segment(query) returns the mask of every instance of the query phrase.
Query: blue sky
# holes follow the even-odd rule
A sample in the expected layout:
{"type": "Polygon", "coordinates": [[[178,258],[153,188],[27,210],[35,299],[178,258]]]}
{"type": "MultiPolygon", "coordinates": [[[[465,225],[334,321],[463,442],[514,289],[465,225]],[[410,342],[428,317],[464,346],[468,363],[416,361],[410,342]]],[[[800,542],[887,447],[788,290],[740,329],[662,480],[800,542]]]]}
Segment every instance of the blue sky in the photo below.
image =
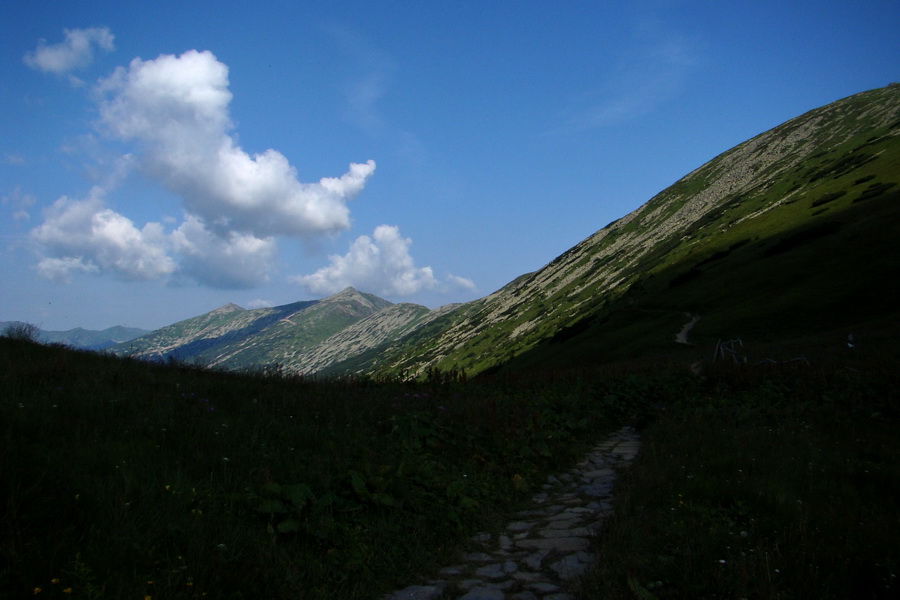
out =
{"type": "Polygon", "coordinates": [[[435,306],[486,296],[519,275],[539,268],[595,231],[626,214],[706,160],[792,117],[848,95],[900,81],[900,4],[896,0],[735,2],[660,0],[625,2],[506,1],[414,2],[169,2],[10,0],[0,10],[0,320],[26,320],[47,329],[103,328],[119,324],[154,329],[228,303],[257,307],[322,297],[351,285],[389,299],[435,306]]]}

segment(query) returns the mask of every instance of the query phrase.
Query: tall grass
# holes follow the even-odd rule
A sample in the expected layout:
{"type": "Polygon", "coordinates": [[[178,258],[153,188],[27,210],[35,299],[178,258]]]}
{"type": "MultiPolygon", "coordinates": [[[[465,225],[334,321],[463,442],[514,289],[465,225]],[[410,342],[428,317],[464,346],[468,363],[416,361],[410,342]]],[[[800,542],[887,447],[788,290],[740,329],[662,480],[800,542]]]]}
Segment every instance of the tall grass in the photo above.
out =
{"type": "MultiPolygon", "coordinates": [[[[315,379],[208,371],[182,364],[157,365],[40,345],[26,339],[0,339],[0,596],[75,598],[376,598],[450,562],[473,531],[499,524],[546,474],[568,465],[608,431],[627,421],[643,427],[644,447],[636,463],[619,481],[616,512],[596,544],[602,565],[583,585],[583,598],[886,598],[897,592],[900,483],[896,356],[864,345],[847,355],[781,364],[716,364],[701,378],[648,361],[612,366],[602,371],[517,373],[467,381],[458,374],[433,372],[429,381],[414,385],[391,381],[315,379]]],[[[791,358],[797,349],[785,346],[780,353],[791,358]]]]}
{"type": "Polygon", "coordinates": [[[572,375],[518,377],[472,382],[434,372],[430,382],[416,385],[365,380],[322,380],[207,371],[182,364],[157,365],[40,345],[22,339],[0,339],[0,494],[2,498],[0,595],[81,598],[371,598],[407,583],[453,556],[468,535],[520,500],[546,472],[576,458],[586,444],[627,417],[651,393],[649,380],[600,380],[572,375]]]}
{"type": "Polygon", "coordinates": [[[900,516],[900,438],[897,434],[899,381],[893,364],[880,364],[876,356],[862,362],[856,356],[851,362],[807,365],[802,362],[761,367],[718,365],[693,392],[669,401],[655,423],[646,430],[641,456],[617,489],[617,510],[597,542],[602,566],[583,583],[581,598],[720,598],[896,598],[900,589],[900,516]]]}

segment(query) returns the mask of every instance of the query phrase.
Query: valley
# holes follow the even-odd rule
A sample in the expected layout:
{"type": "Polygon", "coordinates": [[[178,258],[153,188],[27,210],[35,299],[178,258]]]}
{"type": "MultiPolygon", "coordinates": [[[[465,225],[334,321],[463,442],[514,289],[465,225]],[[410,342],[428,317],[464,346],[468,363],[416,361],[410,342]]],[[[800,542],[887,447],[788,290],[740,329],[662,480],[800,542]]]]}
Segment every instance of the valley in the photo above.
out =
{"type": "Polygon", "coordinates": [[[0,597],[193,599],[197,598],[370,599],[405,591],[429,598],[486,597],[509,600],[541,597],[675,600],[682,598],[891,598],[897,595],[900,480],[900,369],[897,232],[900,227],[900,85],[858,94],[816,109],[728,150],[538,269],[473,302],[436,308],[392,302],[351,287],[326,298],[252,310],[231,303],[96,352],[40,337],[37,327],[12,323],[0,340],[0,597]],[[583,524],[566,506],[592,516],[583,524]],[[618,452],[630,466],[612,464],[618,452]]]}

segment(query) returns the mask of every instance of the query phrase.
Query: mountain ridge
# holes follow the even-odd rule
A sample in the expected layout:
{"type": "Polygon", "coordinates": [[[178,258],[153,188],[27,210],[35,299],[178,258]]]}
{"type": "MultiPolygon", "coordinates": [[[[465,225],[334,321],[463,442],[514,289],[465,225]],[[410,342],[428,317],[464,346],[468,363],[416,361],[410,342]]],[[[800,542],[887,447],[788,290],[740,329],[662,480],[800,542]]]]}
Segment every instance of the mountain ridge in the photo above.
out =
{"type": "MultiPolygon", "coordinates": [[[[78,327],[67,330],[45,330],[38,328],[35,333],[36,339],[42,343],[53,344],[57,343],[88,350],[103,350],[119,343],[123,343],[151,332],[140,328],[117,325],[100,330],[94,330],[78,327]]],[[[0,322],[0,331],[4,331],[9,327],[16,327],[27,326],[27,324],[17,321],[0,322]]]]}
{"type": "MultiPolygon", "coordinates": [[[[664,267],[673,268],[693,250],[699,251],[713,231],[721,235],[750,223],[821,188],[828,192],[827,179],[845,176],[880,159],[856,156],[859,160],[848,160],[859,147],[891,146],[888,166],[881,169],[889,175],[898,172],[896,145],[900,121],[900,86],[894,85],[864,92],[807,112],[722,153],[674,183],[635,210],[586,238],[534,273],[519,278],[482,300],[474,312],[423,344],[396,352],[389,362],[393,371],[421,373],[428,368],[481,370],[497,366],[594,313],[630,289],[638,281],[664,267]],[[829,159],[822,165],[795,173],[810,157],[820,152],[829,159]],[[765,194],[777,185],[784,189],[775,201],[765,194]],[[789,175],[804,175],[802,185],[787,180],[789,175]]],[[[789,229],[794,215],[787,215],[778,228],[789,229]]]]}
{"type": "Polygon", "coordinates": [[[348,287],[333,295],[319,300],[301,301],[274,307],[248,309],[229,303],[206,313],[173,324],[111,349],[114,353],[142,358],[189,360],[209,366],[232,369],[277,367],[293,373],[307,374],[407,332],[433,312],[425,307],[407,303],[395,304],[371,294],[348,287]]]}
{"type": "Polygon", "coordinates": [[[293,373],[392,373],[415,378],[429,369],[464,369],[474,373],[513,363],[532,352],[546,357],[552,340],[556,352],[565,339],[585,343],[586,331],[614,339],[626,331],[636,332],[653,320],[632,310],[648,306],[660,315],[707,312],[696,330],[710,337],[732,326],[765,328],[767,303],[789,312],[798,310],[798,301],[790,304],[790,296],[814,291],[837,302],[825,285],[829,276],[810,254],[813,250],[843,265],[843,275],[856,290],[871,285],[876,264],[890,271],[890,234],[885,229],[896,217],[897,178],[900,168],[900,85],[894,84],[843,98],[789,120],[722,153],[693,170],[631,212],[590,235],[537,270],[520,276],[484,298],[432,310],[420,306],[397,304],[348,288],[328,298],[251,311],[230,304],[185,322],[178,336],[156,335],[156,341],[139,353],[194,358],[211,365],[234,368],[275,364],[293,373]],[[826,241],[840,238],[854,253],[866,254],[853,232],[868,231],[881,245],[869,268],[852,270],[826,241]],[[765,271],[775,275],[780,289],[767,289],[777,299],[770,303],[759,292],[728,275],[729,269],[745,273],[765,291],[765,271]],[[792,278],[781,272],[787,268],[799,270],[792,278]],[[811,284],[799,275],[815,273],[811,284]],[[718,281],[720,289],[709,287],[709,281],[718,281]],[[708,298],[720,298],[714,307],[708,298]],[[884,223],[871,223],[875,215],[884,223]]]}

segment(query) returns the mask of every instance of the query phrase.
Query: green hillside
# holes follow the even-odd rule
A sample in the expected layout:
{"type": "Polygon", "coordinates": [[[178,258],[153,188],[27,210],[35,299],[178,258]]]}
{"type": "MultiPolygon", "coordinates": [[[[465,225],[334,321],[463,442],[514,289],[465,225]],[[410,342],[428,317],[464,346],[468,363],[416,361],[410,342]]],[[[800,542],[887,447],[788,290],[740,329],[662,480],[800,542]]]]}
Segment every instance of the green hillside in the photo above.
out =
{"type": "Polygon", "coordinates": [[[898,263],[895,238],[900,204],[900,84],[846,98],[805,114],[729,150],[672,185],[632,213],[602,229],[534,273],[524,276],[492,295],[455,312],[440,331],[406,340],[383,359],[396,372],[422,373],[426,368],[465,369],[470,373],[506,366],[588,363],[679,350],[673,338],[691,313],[702,316],[692,332],[692,340],[707,341],[740,336],[763,340],[786,338],[888,318],[896,309],[898,263]]]}
{"type": "MultiPolygon", "coordinates": [[[[326,340],[347,330],[362,320],[395,305],[376,296],[348,289],[322,300],[299,302],[275,307],[246,310],[234,304],[228,304],[206,314],[191,318],[157,330],[130,342],[116,346],[113,350],[116,354],[144,358],[170,358],[229,369],[265,368],[274,365],[297,372],[308,371],[307,364],[317,363],[316,351],[326,340]]],[[[342,357],[341,351],[330,347],[330,355],[342,357]]],[[[414,309],[408,319],[420,316],[414,309]]]]}

